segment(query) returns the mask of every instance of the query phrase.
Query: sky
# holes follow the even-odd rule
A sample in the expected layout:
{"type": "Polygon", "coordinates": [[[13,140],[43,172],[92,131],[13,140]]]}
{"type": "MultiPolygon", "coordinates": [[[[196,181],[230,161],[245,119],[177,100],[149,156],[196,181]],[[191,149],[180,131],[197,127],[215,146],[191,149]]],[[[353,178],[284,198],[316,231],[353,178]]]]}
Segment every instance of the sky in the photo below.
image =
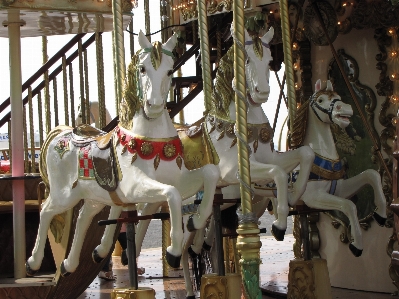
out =
{"type": "MultiPolygon", "coordinates": [[[[24,82],[40,68],[42,64],[42,37],[21,38],[21,50],[22,82],[24,82]]],[[[104,61],[106,105],[112,117],[116,116],[114,99],[115,97],[114,86],[112,48],[112,35],[109,31],[103,34],[103,43],[104,61]]],[[[8,43],[8,38],[0,38],[0,69],[2,70],[0,74],[0,103],[4,101],[10,94],[9,58],[8,43]]],[[[262,105],[265,112],[268,117],[271,124],[273,124],[280,90],[275,76],[272,72],[270,78],[271,92],[268,102],[262,105]]],[[[192,123],[201,118],[204,109],[203,97],[201,93],[194,101],[185,107],[184,112],[186,123],[192,123]]],[[[51,57],[74,36],[72,35],[47,36],[48,44],[48,56],[51,57]]],[[[141,1],[137,9],[133,9],[134,32],[137,33],[141,30],[145,31],[144,23],[144,9],[141,1]]],[[[89,65],[89,86],[97,77],[95,63],[95,47],[94,44],[88,49],[89,65]]],[[[155,16],[151,13],[151,33],[160,29],[159,13],[159,7],[152,7],[159,5],[159,1],[153,1],[151,9],[156,12],[155,16]]],[[[287,115],[287,110],[283,104],[279,114],[275,136],[275,146],[278,146],[278,138],[281,128],[286,128],[283,124],[287,115]]],[[[182,69],[183,76],[195,76],[195,63],[193,58],[182,69]]],[[[125,31],[125,48],[126,66],[128,65],[130,57],[129,42],[129,33],[125,31]]],[[[58,94],[59,101],[63,102],[62,85],[62,75],[58,80],[59,89],[58,94]]],[[[97,99],[97,88],[90,88],[89,99],[93,101],[97,99]]],[[[160,32],[151,37],[152,41],[161,40],[160,32]]],[[[60,123],[63,124],[63,106],[60,104],[60,123]]],[[[79,89],[79,78],[75,77],[75,89],[79,89]]],[[[0,133],[6,133],[8,128],[4,126],[0,129],[0,133]]],[[[135,50],[139,49],[137,38],[135,36],[135,50]]],[[[279,72],[280,81],[282,82],[283,70],[279,72]]],[[[285,151],[285,142],[283,142],[280,150],[285,151]]],[[[85,40],[92,34],[87,34],[83,40],[85,40]]],[[[78,66],[74,65],[75,72],[78,70],[78,66]]],[[[76,106],[80,100],[75,98],[76,106]]],[[[287,132],[283,132],[284,137],[287,132]]],[[[34,119],[35,123],[39,120],[34,119]]],[[[281,138],[285,141],[285,137],[281,138]]]]}

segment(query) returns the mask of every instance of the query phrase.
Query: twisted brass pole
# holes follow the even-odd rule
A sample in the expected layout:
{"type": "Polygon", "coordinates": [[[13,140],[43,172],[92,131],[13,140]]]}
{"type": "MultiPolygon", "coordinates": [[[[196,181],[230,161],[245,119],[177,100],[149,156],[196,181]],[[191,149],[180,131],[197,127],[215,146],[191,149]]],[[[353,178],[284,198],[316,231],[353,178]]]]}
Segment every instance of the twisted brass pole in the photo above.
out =
{"type": "Polygon", "coordinates": [[[296,113],[296,99],[294,81],[293,63],[292,58],[291,44],[290,27],[289,20],[288,5],[286,0],[280,0],[280,11],[282,32],[282,36],[284,52],[284,58],[285,70],[287,85],[288,106],[289,110],[290,128],[291,133],[293,128],[292,128],[296,113]]]}
{"type": "Polygon", "coordinates": [[[212,80],[211,75],[210,57],[209,44],[208,30],[207,15],[207,9],[206,0],[199,0],[197,8],[198,10],[198,22],[200,34],[200,47],[202,70],[203,87],[204,95],[205,107],[206,111],[209,111],[211,107],[212,80]]]}
{"type": "Polygon", "coordinates": [[[124,42],[123,29],[123,21],[122,16],[123,12],[122,7],[122,0],[113,0],[112,10],[113,14],[113,24],[114,40],[115,48],[114,46],[115,54],[115,60],[116,64],[115,67],[116,71],[115,76],[116,74],[117,96],[116,102],[118,109],[123,96],[123,87],[126,69],[125,64],[124,42]]]}
{"type": "Polygon", "coordinates": [[[250,299],[261,298],[262,295],[259,286],[259,279],[260,249],[261,245],[256,217],[252,212],[252,196],[250,186],[251,182],[250,173],[249,155],[247,137],[247,119],[246,96],[246,84],[244,62],[245,58],[244,47],[244,3],[240,0],[234,0],[233,11],[234,35],[234,63],[235,85],[236,129],[238,153],[238,165],[240,184],[242,215],[238,229],[237,248],[241,255],[240,263],[241,267],[241,275],[245,298],[250,299]]]}

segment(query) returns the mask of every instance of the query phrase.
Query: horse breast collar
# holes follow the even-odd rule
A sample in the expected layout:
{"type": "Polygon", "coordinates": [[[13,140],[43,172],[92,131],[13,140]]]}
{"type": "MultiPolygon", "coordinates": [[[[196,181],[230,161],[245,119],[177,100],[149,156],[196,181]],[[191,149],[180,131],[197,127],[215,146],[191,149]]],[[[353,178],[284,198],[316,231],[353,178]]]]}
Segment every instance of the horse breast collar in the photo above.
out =
{"type": "MultiPolygon", "coordinates": [[[[252,142],[255,154],[258,148],[258,143],[260,142],[264,144],[271,143],[272,152],[274,149],[272,143],[274,133],[269,123],[264,123],[262,124],[248,124],[248,143],[252,142]]],[[[216,117],[212,115],[208,115],[207,120],[211,126],[210,134],[215,130],[220,132],[217,141],[227,136],[233,140],[230,146],[231,149],[237,142],[237,138],[234,129],[235,123],[229,122],[216,117]]]]}
{"type": "Polygon", "coordinates": [[[117,142],[119,142],[123,148],[121,153],[123,154],[127,151],[132,154],[133,154],[131,164],[136,160],[138,156],[143,159],[146,160],[154,159],[154,166],[157,170],[160,160],[171,161],[175,160],[180,169],[183,161],[183,148],[180,140],[178,136],[167,138],[151,138],[135,136],[130,135],[129,131],[119,126],[115,130],[117,137],[117,142]]]}
{"type": "Polygon", "coordinates": [[[312,167],[311,172],[309,176],[309,180],[335,180],[342,179],[345,174],[345,168],[340,160],[334,160],[328,159],[319,155],[315,154],[315,158],[312,167]]]}

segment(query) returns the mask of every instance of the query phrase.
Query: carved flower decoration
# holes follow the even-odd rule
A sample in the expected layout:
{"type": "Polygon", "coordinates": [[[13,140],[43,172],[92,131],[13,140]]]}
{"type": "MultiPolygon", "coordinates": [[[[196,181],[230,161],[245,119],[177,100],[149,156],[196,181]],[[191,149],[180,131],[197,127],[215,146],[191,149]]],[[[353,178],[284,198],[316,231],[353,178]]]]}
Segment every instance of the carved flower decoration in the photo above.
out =
{"type": "Polygon", "coordinates": [[[175,155],[176,151],[176,149],[174,145],[172,144],[165,144],[163,148],[163,151],[166,158],[171,158],[175,155]]]}
{"type": "Polygon", "coordinates": [[[141,150],[142,154],[146,156],[151,154],[153,151],[153,145],[149,142],[144,142],[141,146],[141,150]]]}
{"type": "Polygon", "coordinates": [[[136,146],[136,142],[133,138],[131,139],[130,140],[128,144],[128,146],[130,149],[134,149],[136,146]]]}
{"type": "Polygon", "coordinates": [[[265,143],[269,142],[271,139],[272,135],[272,131],[268,128],[265,127],[261,129],[260,132],[259,136],[261,141],[265,143]]]}

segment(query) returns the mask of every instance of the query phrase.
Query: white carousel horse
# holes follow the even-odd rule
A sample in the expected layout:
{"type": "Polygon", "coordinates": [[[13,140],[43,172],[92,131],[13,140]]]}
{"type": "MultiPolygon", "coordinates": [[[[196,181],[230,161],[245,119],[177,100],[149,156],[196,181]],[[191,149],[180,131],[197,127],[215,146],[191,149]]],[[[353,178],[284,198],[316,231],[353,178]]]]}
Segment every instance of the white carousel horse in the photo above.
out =
{"type": "MultiPolygon", "coordinates": [[[[167,248],[166,259],[172,267],[177,267],[180,263],[183,236],[181,207],[182,199],[194,195],[199,189],[204,188],[204,200],[191,224],[194,229],[203,227],[212,211],[212,204],[217,181],[220,176],[219,168],[212,163],[191,171],[187,169],[184,163],[184,155],[180,140],[165,107],[165,101],[170,88],[173,63],[172,51],[178,41],[175,34],[164,44],[156,42],[152,45],[141,31],[138,41],[142,49],[133,58],[128,70],[126,86],[120,112],[120,125],[110,134],[115,142],[111,141],[111,153],[116,163],[110,167],[114,172],[106,178],[101,178],[103,187],[99,185],[100,179],[81,178],[82,174],[90,174],[90,169],[80,172],[78,164],[89,169],[92,162],[78,163],[82,148],[76,145],[77,141],[71,138],[72,127],[58,127],[51,132],[41,153],[41,173],[49,194],[41,209],[39,230],[35,246],[26,263],[27,275],[33,275],[40,267],[43,257],[48,228],[53,217],[73,207],[83,198],[84,202],[78,217],[72,246],[68,257],[61,263],[61,272],[64,276],[75,271],[79,263],[80,252],[88,227],[94,216],[107,205],[111,206],[110,219],[118,218],[124,205],[146,202],[167,202],[170,210],[171,232],[171,245],[167,248]]],[[[99,246],[93,251],[93,258],[96,262],[106,257],[111,248],[116,225],[108,225],[99,246]]],[[[108,135],[100,135],[100,143],[89,145],[101,147],[102,137],[108,135]]],[[[96,169],[95,164],[92,170],[97,174],[105,169],[96,169]]]]}
{"type": "Polygon", "coordinates": [[[383,192],[380,174],[371,168],[351,178],[344,179],[345,171],[336,149],[330,125],[334,123],[343,129],[350,124],[349,118],[353,115],[352,107],[342,101],[340,96],[334,91],[331,82],[327,80],[327,86],[325,90],[321,90],[321,83],[319,79],[315,85],[315,92],[309,100],[298,109],[294,125],[294,131],[291,137],[296,146],[307,145],[315,151],[315,159],[306,189],[301,198],[308,207],[325,210],[338,210],[342,212],[349,218],[353,241],[348,245],[352,253],[356,256],[362,255],[363,246],[361,230],[357,215],[356,205],[348,199],[368,184],[374,189],[374,202],[376,209],[373,213],[373,217],[380,226],[384,226],[386,219],[386,202],[383,192]]]}
{"type": "MultiPolygon", "coordinates": [[[[90,110],[89,108],[90,114],[90,124],[94,124],[94,127],[99,128],[100,128],[100,113],[99,102],[97,101],[91,101],[89,102],[90,110]]],[[[78,115],[75,120],[75,125],[77,126],[82,124],[82,116],[81,105],[79,105],[78,108],[78,115]]],[[[106,124],[110,123],[112,119],[108,109],[105,108],[106,118],[106,124]]]]}
{"type": "MultiPolygon", "coordinates": [[[[245,43],[246,63],[245,67],[247,88],[246,99],[247,105],[248,139],[252,154],[250,158],[250,173],[252,182],[262,184],[273,180],[277,186],[277,211],[278,217],[272,226],[272,232],[276,239],[282,241],[286,230],[289,205],[294,205],[305,190],[308,177],[314,157],[314,153],[309,146],[304,146],[296,150],[279,153],[273,150],[273,131],[263,110],[261,104],[267,101],[270,93],[269,78],[270,71],[269,64],[272,59],[269,43],[273,36],[274,31],[272,27],[263,37],[251,36],[245,30],[245,43]],[[287,174],[298,166],[299,164],[302,171],[292,189],[288,194],[287,174]]],[[[237,177],[238,167],[238,157],[237,140],[233,130],[236,120],[236,113],[234,97],[235,93],[232,84],[234,78],[233,67],[233,48],[231,48],[221,60],[217,72],[214,90],[212,96],[212,107],[205,119],[205,123],[212,143],[220,159],[219,166],[221,174],[221,181],[218,187],[226,187],[222,189],[223,197],[227,199],[235,199],[240,197],[239,182],[237,177]]],[[[136,237],[137,253],[140,253],[141,246],[149,221],[140,221],[136,237]]],[[[143,214],[155,213],[157,207],[151,204],[146,204],[143,214]]],[[[193,296],[191,284],[187,282],[189,275],[187,270],[185,274],[188,297],[193,296]]],[[[188,267],[184,252],[182,263],[185,271],[188,267]]],[[[184,204],[189,204],[189,201],[184,201],[184,204]]],[[[273,196],[272,191],[269,196],[273,196]]]]}

